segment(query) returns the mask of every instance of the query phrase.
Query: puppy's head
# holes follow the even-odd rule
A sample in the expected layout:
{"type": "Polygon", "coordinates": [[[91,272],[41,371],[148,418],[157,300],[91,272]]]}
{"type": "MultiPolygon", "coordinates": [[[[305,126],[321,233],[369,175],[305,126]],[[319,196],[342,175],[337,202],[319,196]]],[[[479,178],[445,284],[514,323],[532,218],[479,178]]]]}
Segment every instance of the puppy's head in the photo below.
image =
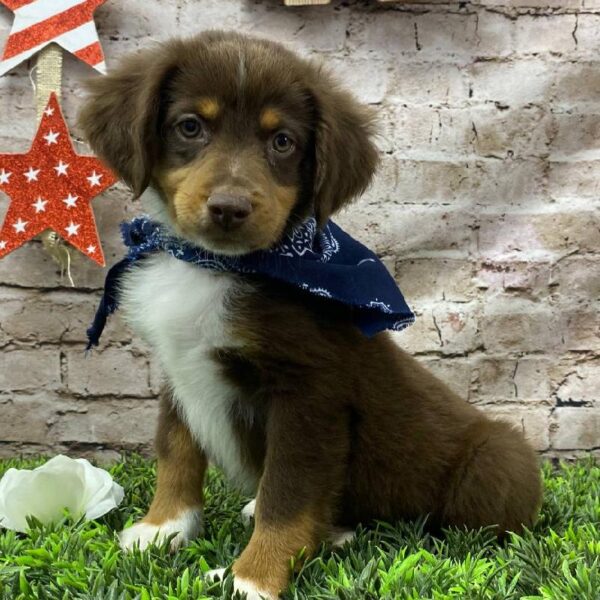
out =
{"type": "Polygon", "coordinates": [[[190,40],[175,40],[124,61],[115,72],[90,84],[91,93],[79,120],[94,151],[139,195],[150,183],[160,191],[173,227],[184,238],[220,254],[241,254],[275,245],[287,227],[313,213],[322,226],[330,215],[368,187],[377,162],[377,152],[371,140],[372,116],[316,66],[292,54],[277,44],[230,33],[208,32],[190,40]]]}

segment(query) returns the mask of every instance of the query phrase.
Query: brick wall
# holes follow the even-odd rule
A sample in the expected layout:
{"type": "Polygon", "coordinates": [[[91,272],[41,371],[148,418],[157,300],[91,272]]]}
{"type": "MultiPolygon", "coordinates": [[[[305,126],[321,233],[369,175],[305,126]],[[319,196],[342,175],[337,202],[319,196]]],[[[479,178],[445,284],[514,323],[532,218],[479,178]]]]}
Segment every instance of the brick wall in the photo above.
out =
{"type": "MultiPolygon", "coordinates": [[[[475,3],[387,4],[365,1],[335,2],[328,6],[291,9],[274,1],[219,0],[108,0],[96,15],[109,66],[124,53],[170,35],[214,27],[232,28],[277,39],[308,55],[324,58],[362,100],[376,106],[381,118],[382,168],[373,186],[354,208],[339,218],[340,223],[383,256],[419,316],[416,324],[396,339],[471,401],[522,426],[541,452],[566,456],[600,449],[600,426],[598,314],[599,281],[600,105],[600,0],[484,0],[475,3]]],[[[0,261],[0,455],[59,450],[115,456],[115,448],[146,448],[153,434],[159,373],[145,349],[115,318],[109,326],[101,350],[87,360],[83,354],[84,332],[98,299],[105,271],[76,255],[73,267],[76,289],[67,287],[37,243],[31,243],[0,261]]],[[[33,93],[26,66],[0,79],[0,150],[27,150],[34,131],[33,93]]],[[[116,224],[138,211],[121,185],[93,201],[109,265],[121,255],[116,224]]],[[[90,71],[69,57],[65,64],[64,109],[75,134],[75,115],[82,98],[80,82],[90,71]]],[[[4,42],[12,19],[8,10],[0,9],[0,43],[4,42]]],[[[0,198],[0,216],[5,212],[7,198],[0,198]]]]}

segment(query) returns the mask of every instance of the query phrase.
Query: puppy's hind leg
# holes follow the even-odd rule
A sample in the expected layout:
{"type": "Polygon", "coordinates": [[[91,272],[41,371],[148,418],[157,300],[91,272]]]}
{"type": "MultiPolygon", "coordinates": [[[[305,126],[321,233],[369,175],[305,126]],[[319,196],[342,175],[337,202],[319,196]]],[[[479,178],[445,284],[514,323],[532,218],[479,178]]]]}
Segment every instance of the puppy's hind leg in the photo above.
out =
{"type": "Polygon", "coordinates": [[[193,439],[186,425],[179,419],[168,392],[162,392],[161,397],[161,406],[156,441],[158,461],[157,469],[158,475],[157,488],[154,499],[147,514],[141,521],[119,533],[120,544],[126,551],[138,545],[141,550],[154,542],[160,543],[170,536],[176,534],[171,543],[172,551],[187,543],[201,532],[202,526],[203,492],[203,482],[207,464],[206,457],[193,439]]]}
{"type": "Polygon", "coordinates": [[[490,420],[483,417],[469,429],[467,446],[451,479],[441,517],[443,524],[477,528],[482,526],[495,525],[500,536],[507,531],[520,531],[523,526],[531,526],[535,520],[541,503],[542,495],[541,472],[537,456],[522,434],[508,423],[490,420]]]}

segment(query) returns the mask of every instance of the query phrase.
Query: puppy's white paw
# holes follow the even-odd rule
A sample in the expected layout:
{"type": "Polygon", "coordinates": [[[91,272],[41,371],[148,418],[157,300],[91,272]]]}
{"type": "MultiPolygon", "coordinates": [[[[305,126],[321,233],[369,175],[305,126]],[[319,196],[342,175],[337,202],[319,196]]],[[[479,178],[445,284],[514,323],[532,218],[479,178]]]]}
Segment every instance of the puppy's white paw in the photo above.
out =
{"type": "Polygon", "coordinates": [[[328,539],[329,543],[335,548],[339,548],[352,541],[356,538],[356,531],[352,530],[336,530],[331,532],[328,539]]]}
{"type": "MultiPolygon", "coordinates": [[[[265,591],[261,590],[250,580],[237,577],[233,577],[234,591],[241,593],[246,595],[247,600],[277,600],[278,596],[265,591]]],[[[220,568],[209,571],[205,574],[205,578],[215,581],[219,580],[224,581],[226,568],[220,568]]]]}
{"type": "Polygon", "coordinates": [[[200,534],[202,527],[202,510],[191,509],[181,513],[176,519],[166,521],[160,525],[148,523],[141,521],[120,532],[119,539],[122,549],[128,551],[139,545],[139,550],[144,550],[152,543],[159,545],[172,534],[178,534],[171,540],[170,547],[172,552],[188,543],[200,534]]]}
{"type": "Polygon", "coordinates": [[[236,592],[245,593],[247,600],[277,600],[278,596],[262,590],[255,586],[253,582],[249,580],[236,577],[234,579],[234,589],[236,592]]]}
{"type": "Polygon", "coordinates": [[[242,520],[247,526],[254,517],[256,505],[256,499],[253,499],[245,505],[241,512],[242,520]]]}
{"type": "Polygon", "coordinates": [[[213,581],[223,581],[226,569],[224,568],[217,568],[219,569],[214,569],[209,571],[205,573],[204,577],[213,581]]]}

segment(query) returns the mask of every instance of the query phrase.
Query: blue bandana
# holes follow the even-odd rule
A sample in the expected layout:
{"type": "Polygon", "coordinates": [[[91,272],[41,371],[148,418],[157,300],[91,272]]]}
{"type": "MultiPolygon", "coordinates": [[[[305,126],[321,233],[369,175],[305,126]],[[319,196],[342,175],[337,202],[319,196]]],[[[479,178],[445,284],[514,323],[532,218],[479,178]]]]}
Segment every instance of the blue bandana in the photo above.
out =
{"type": "Polygon", "coordinates": [[[324,297],[351,307],[354,321],[364,334],[370,336],[385,329],[402,330],[416,320],[391,275],[373,252],[355,240],[330,220],[322,230],[318,229],[314,218],[309,219],[295,229],[273,248],[240,256],[226,256],[214,254],[174,236],[161,224],[143,216],[121,225],[124,242],[129,249],[126,257],[110,269],[106,277],[104,293],[93,323],[87,332],[89,341],[88,348],[97,345],[108,316],[117,309],[119,284],[122,275],[137,262],[156,252],[167,252],[176,258],[212,270],[244,274],[261,275],[292,286],[314,295],[324,297]]]}

